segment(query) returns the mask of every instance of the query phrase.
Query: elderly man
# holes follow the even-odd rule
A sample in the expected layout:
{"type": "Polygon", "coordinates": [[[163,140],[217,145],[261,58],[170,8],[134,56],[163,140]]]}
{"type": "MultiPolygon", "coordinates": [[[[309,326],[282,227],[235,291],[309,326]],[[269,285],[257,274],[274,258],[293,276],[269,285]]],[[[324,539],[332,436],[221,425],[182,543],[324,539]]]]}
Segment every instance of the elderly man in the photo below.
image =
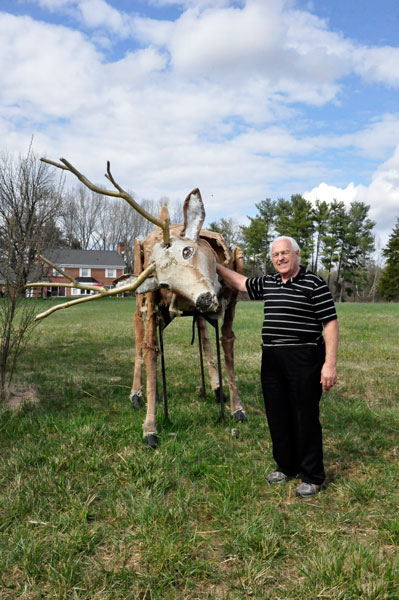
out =
{"type": "Polygon", "coordinates": [[[262,362],[261,373],[262,389],[273,448],[273,454],[277,467],[266,479],[271,483],[282,483],[298,476],[302,481],[296,489],[296,495],[309,498],[319,492],[325,480],[323,461],[322,432],[319,417],[319,404],[322,391],[328,391],[337,381],[336,362],[339,335],[337,317],[333,300],[324,279],[300,266],[300,251],[295,239],[281,235],[271,245],[271,256],[276,274],[252,278],[248,278],[217,264],[217,271],[226,283],[239,290],[248,293],[251,300],[264,300],[264,320],[262,330],[262,362]]]}

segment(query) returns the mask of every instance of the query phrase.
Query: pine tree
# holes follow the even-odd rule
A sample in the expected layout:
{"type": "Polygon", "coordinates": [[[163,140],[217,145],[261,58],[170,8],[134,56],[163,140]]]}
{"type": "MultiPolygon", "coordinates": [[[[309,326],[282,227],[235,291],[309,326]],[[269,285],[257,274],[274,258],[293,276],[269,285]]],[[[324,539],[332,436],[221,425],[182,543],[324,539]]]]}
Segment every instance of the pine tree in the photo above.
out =
{"type": "Polygon", "coordinates": [[[329,220],[330,208],[327,202],[317,199],[315,208],[314,208],[313,212],[315,227],[314,226],[315,234],[314,247],[312,265],[312,271],[317,272],[319,259],[323,238],[326,234],[329,220]]]}
{"type": "MultiPolygon", "coordinates": [[[[369,206],[362,202],[356,201],[352,201],[348,213],[348,219],[349,221],[345,237],[346,245],[345,253],[342,264],[342,277],[345,283],[348,294],[353,296],[355,300],[359,298],[367,284],[367,265],[371,254],[374,250],[374,236],[372,231],[376,223],[368,219],[369,206]]],[[[341,291],[340,300],[342,300],[343,288],[341,284],[341,291]]]]}
{"type": "Polygon", "coordinates": [[[327,225],[327,231],[322,237],[323,248],[321,261],[328,274],[327,284],[330,285],[331,276],[334,266],[337,266],[339,273],[342,260],[343,252],[345,245],[346,230],[348,225],[348,218],[345,209],[345,204],[334,199],[331,203],[329,209],[329,217],[327,225]]]}
{"type": "Polygon", "coordinates": [[[383,254],[386,259],[386,266],[382,274],[378,287],[378,295],[383,298],[389,301],[399,301],[399,218],[398,216],[396,224],[389,238],[387,247],[383,250],[383,254]]]}
{"type": "Polygon", "coordinates": [[[262,274],[269,272],[272,268],[268,250],[274,234],[274,220],[276,207],[276,203],[269,198],[265,199],[255,205],[259,212],[255,217],[248,217],[250,221],[250,226],[241,226],[241,231],[244,244],[244,250],[246,257],[246,262],[247,270],[249,275],[262,274]]]}
{"type": "Polygon", "coordinates": [[[241,244],[241,234],[240,227],[233,218],[222,218],[218,221],[215,221],[210,223],[206,228],[211,231],[221,234],[226,242],[231,251],[232,250],[241,244]]]}
{"type": "Polygon", "coordinates": [[[297,242],[301,249],[301,264],[307,266],[313,250],[313,240],[314,226],[313,222],[314,216],[313,210],[311,202],[305,199],[299,194],[291,195],[290,201],[279,199],[277,203],[276,211],[275,228],[279,235],[293,237],[297,242]]]}

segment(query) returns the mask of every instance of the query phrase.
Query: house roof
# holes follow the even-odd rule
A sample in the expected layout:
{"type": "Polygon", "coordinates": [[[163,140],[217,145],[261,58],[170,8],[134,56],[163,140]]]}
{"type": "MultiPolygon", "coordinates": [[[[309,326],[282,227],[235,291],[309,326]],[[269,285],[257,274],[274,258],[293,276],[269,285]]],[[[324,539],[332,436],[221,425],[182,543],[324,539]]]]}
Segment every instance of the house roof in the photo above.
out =
{"type": "Polygon", "coordinates": [[[0,284],[4,285],[5,283],[5,276],[3,272],[4,267],[0,264],[0,284]]]}
{"type": "MultiPolygon", "coordinates": [[[[36,267],[29,273],[27,281],[32,282],[37,281],[40,277],[40,281],[50,281],[47,276],[42,276],[40,267],[36,267]]],[[[0,285],[5,285],[7,277],[6,278],[7,269],[4,265],[0,264],[0,285]]],[[[15,274],[12,268],[10,268],[9,273],[9,278],[11,281],[15,278],[15,274]]]]}
{"type": "Polygon", "coordinates": [[[125,263],[123,257],[116,251],[84,250],[60,249],[50,249],[43,251],[42,255],[52,263],[60,267],[75,267],[98,268],[125,268],[125,263]]]}

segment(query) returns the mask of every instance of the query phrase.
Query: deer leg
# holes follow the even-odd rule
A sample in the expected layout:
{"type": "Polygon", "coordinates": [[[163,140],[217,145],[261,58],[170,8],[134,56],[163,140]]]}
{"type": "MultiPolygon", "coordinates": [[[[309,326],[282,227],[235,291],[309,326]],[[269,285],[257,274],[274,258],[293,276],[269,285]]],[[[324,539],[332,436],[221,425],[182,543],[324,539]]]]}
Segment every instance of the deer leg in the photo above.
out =
{"type": "Polygon", "coordinates": [[[222,329],[222,345],[224,353],[226,370],[228,381],[230,396],[230,405],[231,413],[236,421],[245,421],[245,411],[239,398],[236,378],[234,368],[234,346],[235,336],[232,327],[235,313],[236,295],[229,304],[226,309],[222,329]]]}
{"type": "Polygon", "coordinates": [[[143,434],[149,446],[156,447],[158,442],[157,438],[156,417],[157,376],[157,358],[159,351],[157,340],[157,314],[153,294],[148,294],[149,298],[147,306],[147,323],[145,339],[143,351],[146,370],[146,394],[147,406],[146,417],[143,426],[143,434]]]}
{"type": "MultiPolygon", "coordinates": [[[[221,393],[220,387],[218,370],[215,364],[212,353],[206,322],[203,317],[198,317],[198,326],[200,334],[200,338],[204,352],[207,361],[212,391],[213,389],[215,396],[217,402],[221,402],[221,393]]],[[[225,399],[223,396],[222,400],[225,401],[225,399]]]]}
{"type": "Polygon", "coordinates": [[[145,331],[143,314],[144,302],[142,295],[137,295],[137,309],[134,315],[135,347],[135,358],[133,382],[132,388],[130,394],[130,398],[133,408],[139,408],[142,404],[142,378],[143,356],[143,347],[145,331]]]}

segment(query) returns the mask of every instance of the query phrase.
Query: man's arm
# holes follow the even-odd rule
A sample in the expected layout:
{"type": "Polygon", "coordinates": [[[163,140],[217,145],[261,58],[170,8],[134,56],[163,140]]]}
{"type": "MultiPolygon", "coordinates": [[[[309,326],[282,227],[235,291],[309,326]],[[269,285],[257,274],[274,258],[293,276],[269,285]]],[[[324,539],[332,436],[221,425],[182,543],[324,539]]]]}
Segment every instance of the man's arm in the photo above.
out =
{"type": "Polygon", "coordinates": [[[321,372],[321,382],[323,391],[328,391],[337,382],[337,372],[336,365],[339,336],[339,328],[337,319],[329,321],[324,325],[324,334],[326,353],[325,360],[321,372]]]}
{"type": "Polygon", "coordinates": [[[230,269],[227,268],[220,264],[216,264],[216,272],[220,275],[227,285],[239,291],[247,293],[246,283],[247,277],[230,269]]]}

